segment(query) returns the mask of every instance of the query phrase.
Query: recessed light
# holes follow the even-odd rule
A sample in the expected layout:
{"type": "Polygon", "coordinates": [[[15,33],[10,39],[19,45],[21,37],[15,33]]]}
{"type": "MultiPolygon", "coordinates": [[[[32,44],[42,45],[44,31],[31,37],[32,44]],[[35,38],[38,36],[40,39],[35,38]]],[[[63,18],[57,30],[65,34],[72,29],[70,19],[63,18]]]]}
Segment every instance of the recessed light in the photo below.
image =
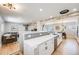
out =
{"type": "Polygon", "coordinates": [[[76,7],[75,9],[74,7],[73,11],[77,11],[76,7]]]}
{"type": "Polygon", "coordinates": [[[40,11],[42,11],[44,10],[40,8],[40,11]]]}
{"type": "Polygon", "coordinates": [[[50,18],[54,17],[52,16],[48,17],[50,18]]]}

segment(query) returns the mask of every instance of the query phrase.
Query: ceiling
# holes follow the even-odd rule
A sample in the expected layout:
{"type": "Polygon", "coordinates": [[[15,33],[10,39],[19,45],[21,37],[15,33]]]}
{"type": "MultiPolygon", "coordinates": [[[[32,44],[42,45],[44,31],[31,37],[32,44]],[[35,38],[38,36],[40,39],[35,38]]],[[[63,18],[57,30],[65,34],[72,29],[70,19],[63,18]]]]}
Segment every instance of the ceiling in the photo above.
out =
{"type": "Polygon", "coordinates": [[[16,9],[14,10],[8,10],[8,9],[1,6],[0,7],[0,15],[4,17],[5,19],[5,21],[11,22],[15,22],[26,23],[33,21],[44,20],[50,17],[51,16],[55,17],[53,16],[59,16],[60,14],[58,13],[62,10],[67,9],[69,9],[71,13],[75,7],[78,11],[79,9],[79,4],[77,3],[17,3],[19,4],[14,4],[14,5],[16,9]],[[15,18],[16,18],[16,19],[15,20],[15,18]],[[11,20],[12,21],[10,21],[10,20],[11,20]]]}

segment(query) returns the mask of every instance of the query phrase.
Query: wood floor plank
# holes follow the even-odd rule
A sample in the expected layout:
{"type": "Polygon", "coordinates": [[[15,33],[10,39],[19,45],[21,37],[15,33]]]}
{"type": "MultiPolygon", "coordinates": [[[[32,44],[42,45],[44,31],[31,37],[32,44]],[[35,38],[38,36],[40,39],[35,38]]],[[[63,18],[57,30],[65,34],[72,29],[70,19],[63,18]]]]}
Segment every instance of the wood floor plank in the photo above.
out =
{"type": "Polygon", "coordinates": [[[79,46],[76,40],[74,39],[65,39],[67,40],[63,40],[63,42],[61,44],[56,50],[53,54],[54,55],[79,55],[79,46]]]}

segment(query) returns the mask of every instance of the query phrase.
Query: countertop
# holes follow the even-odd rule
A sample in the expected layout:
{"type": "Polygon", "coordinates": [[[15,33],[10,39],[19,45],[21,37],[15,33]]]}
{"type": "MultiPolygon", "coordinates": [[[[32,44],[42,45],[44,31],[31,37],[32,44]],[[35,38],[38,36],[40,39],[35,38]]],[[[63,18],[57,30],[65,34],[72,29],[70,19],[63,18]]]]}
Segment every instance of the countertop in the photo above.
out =
{"type": "Polygon", "coordinates": [[[48,40],[52,39],[58,35],[54,35],[50,34],[51,35],[47,35],[35,38],[27,40],[24,40],[24,45],[27,45],[31,47],[35,48],[39,45],[48,40]]]}

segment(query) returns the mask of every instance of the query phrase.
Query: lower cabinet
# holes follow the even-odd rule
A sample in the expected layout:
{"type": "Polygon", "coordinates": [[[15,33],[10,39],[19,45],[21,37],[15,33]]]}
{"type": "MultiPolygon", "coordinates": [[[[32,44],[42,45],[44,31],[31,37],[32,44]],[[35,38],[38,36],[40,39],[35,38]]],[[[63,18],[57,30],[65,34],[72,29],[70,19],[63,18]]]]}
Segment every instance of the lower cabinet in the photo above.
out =
{"type": "Polygon", "coordinates": [[[38,47],[34,47],[36,48],[29,46],[25,41],[24,44],[24,55],[48,55],[52,54],[52,53],[54,50],[54,39],[53,38],[49,40],[42,43],[38,45],[36,46],[38,47]]]}
{"type": "Polygon", "coordinates": [[[56,37],[55,39],[54,37],[50,39],[41,43],[37,45],[34,46],[36,47],[32,46],[31,48],[31,46],[27,44],[28,43],[24,41],[24,54],[27,55],[51,55],[53,51],[57,49],[58,46],[62,40],[60,37],[56,37]]]}
{"type": "Polygon", "coordinates": [[[58,38],[57,41],[57,46],[59,46],[59,45],[62,41],[62,39],[58,38]]]}
{"type": "Polygon", "coordinates": [[[37,53],[40,55],[48,55],[52,54],[52,53],[54,50],[54,40],[52,39],[50,40],[49,40],[43,43],[38,46],[38,50],[34,50],[38,52],[34,54],[38,54],[37,53]]]}
{"type": "Polygon", "coordinates": [[[57,39],[57,47],[62,41],[62,35],[60,33],[57,39]]]}

